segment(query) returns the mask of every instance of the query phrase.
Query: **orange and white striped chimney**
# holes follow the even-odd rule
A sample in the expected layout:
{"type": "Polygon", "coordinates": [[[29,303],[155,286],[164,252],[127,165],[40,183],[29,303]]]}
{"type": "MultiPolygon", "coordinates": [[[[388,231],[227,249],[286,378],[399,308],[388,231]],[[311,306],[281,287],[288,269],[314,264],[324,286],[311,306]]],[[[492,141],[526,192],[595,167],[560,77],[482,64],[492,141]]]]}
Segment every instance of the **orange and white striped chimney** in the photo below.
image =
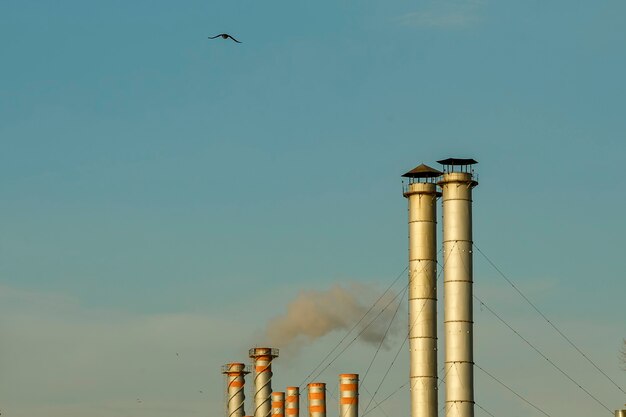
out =
{"type": "Polygon", "coordinates": [[[254,377],[255,393],[254,400],[255,406],[254,417],[271,417],[271,399],[272,389],[271,385],[272,371],[271,365],[274,358],[278,357],[278,349],[261,347],[249,349],[249,357],[253,359],[254,367],[254,377]]]}
{"type": "Polygon", "coordinates": [[[271,417],[285,417],[285,392],[273,392],[271,395],[271,417]]]}
{"type": "Polygon", "coordinates": [[[339,417],[358,417],[358,395],[359,374],[339,374],[339,417]]]}
{"type": "Polygon", "coordinates": [[[285,409],[285,413],[287,417],[299,417],[300,399],[300,392],[299,387],[286,387],[285,409]]]}
{"type": "Polygon", "coordinates": [[[245,413],[244,408],[245,396],[244,391],[245,379],[245,375],[249,373],[248,367],[247,367],[242,363],[230,363],[222,366],[222,372],[226,377],[227,400],[226,409],[226,417],[244,417],[245,413]]]}
{"type": "Polygon", "coordinates": [[[309,417],[326,417],[326,383],[309,383],[308,388],[309,417]]]}

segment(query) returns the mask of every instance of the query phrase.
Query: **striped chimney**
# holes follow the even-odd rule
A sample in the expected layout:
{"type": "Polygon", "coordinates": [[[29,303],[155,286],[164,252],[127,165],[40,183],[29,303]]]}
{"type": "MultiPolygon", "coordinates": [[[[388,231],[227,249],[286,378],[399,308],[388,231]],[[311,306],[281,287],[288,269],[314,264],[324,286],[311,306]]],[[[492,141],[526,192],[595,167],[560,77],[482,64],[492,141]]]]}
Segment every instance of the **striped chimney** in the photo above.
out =
{"type": "Polygon", "coordinates": [[[249,368],[242,363],[230,363],[222,366],[222,372],[226,377],[227,396],[226,417],[244,417],[245,412],[244,409],[245,396],[244,391],[245,379],[245,375],[249,373],[249,368]]]}
{"type": "Polygon", "coordinates": [[[271,417],[285,417],[285,392],[273,392],[271,395],[271,417]]]}
{"type": "Polygon", "coordinates": [[[271,364],[274,358],[278,357],[278,349],[270,348],[257,348],[249,349],[249,357],[253,359],[254,365],[254,377],[255,393],[254,400],[255,406],[254,417],[271,417],[271,398],[272,389],[271,385],[272,371],[271,364]]]}
{"type": "Polygon", "coordinates": [[[339,374],[339,417],[358,417],[358,395],[359,374],[339,374]]]}
{"type": "Polygon", "coordinates": [[[326,383],[309,383],[308,388],[309,417],[326,417],[326,383]]]}
{"type": "Polygon", "coordinates": [[[285,409],[285,413],[287,417],[299,417],[300,399],[300,394],[299,387],[286,387],[285,409]]]}

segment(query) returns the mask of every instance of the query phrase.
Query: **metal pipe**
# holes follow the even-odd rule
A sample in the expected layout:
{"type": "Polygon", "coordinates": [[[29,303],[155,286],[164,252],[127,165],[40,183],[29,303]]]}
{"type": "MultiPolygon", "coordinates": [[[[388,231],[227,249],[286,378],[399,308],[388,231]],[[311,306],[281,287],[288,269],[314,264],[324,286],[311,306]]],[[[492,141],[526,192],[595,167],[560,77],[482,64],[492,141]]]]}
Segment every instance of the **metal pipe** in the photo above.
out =
{"type": "Polygon", "coordinates": [[[308,395],[309,413],[309,417],[326,417],[326,383],[308,383],[308,395]]]}
{"type": "Polygon", "coordinates": [[[249,350],[249,357],[253,359],[254,365],[254,376],[255,394],[254,398],[255,406],[254,417],[270,417],[271,413],[271,398],[272,389],[271,385],[272,371],[272,362],[274,358],[278,357],[278,349],[270,348],[253,348],[249,350]]]}
{"type": "Polygon", "coordinates": [[[416,182],[408,184],[404,195],[408,200],[409,250],[409,328],[411,417],[438,417],[437,352],[437,292],[436,202],[438,196],[436,185],[431,182],[416,182]]]}
{"type": "Polygon", "coordinates": [[[299,387],[286,387],[285,409],[285,413],[287,417],[299,417],[300,401],[300,394],[299,387]]]}
{"type": "Polygon", "coordinates": [[[472,190],[477,184],[471,172],[447,172],[438,183],[442,190],[443,214],[444,310],[445,354],[446,396],[446,417],[474,417],[473,334],[473,311],[472,288],[473,283],[472,226],[472,190]]]}
{"type": "Polygon", "coordinates": [[[339,417],[358,417],[359,393],[358,389],[359,381],[359,374],[339,374],[339,417]]]}
{"type": "Polygon", "coordinates": [[[230,363],[222,366],[222,372],[226,377],[227,402],[226,407],[226,417],[244,417],[245,411],[244,412],[245,395],[244,391],[245,381],[245,375],[249,373],[248,367],[247,367],[242,363],[230,363]]]}
{"type": "Polygon", "coordinates": [[[273,392],[271,395],[271,417],[285,417],[285,392],[273,392]]]}
{"type": "Polygon", "coordinates": [[[624,410],[616,410],[615,413],[615,417],[626,417],[626,409],[624,410]]]}

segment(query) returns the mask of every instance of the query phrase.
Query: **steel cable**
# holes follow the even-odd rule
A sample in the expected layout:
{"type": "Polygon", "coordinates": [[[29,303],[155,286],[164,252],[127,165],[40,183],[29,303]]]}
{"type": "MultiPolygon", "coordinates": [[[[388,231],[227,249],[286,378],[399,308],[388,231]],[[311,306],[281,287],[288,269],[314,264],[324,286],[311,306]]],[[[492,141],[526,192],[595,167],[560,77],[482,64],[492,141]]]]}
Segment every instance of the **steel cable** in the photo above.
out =
{"type": "Polygon", "coordinates": [[[604,404],[596,397],[576,381],[568,374],[557,365],[529,341],[525,338],[516,330],[503,319],[494,311],[479,298],[474,294],[474,298],[480,302],[483,307],[484,307],[491,313],[500,321],[520,338],[529,346],[534,350],[556,369],[573,383],[577,386],[600,405],[608,411],[612,416],[614,412],[604,404]]]}
{"type": "Polygon", "coordinates": [[[552,417],[551,416],[541,409],[519,394],[514,390],[500,380],[484,369],[477,364],[475,363],[474,362],[474,366],[482,371],[487,375],[511,392],[523,401],[531,406],[543,414],[548,417],[552,417]]]}
{"type": "Polygon", "coordinates": [[[505,279],[526,302],[563,338],[598,371],[604,376],[616,387],[623,393],[626,394],[626,391],[621,387],[594,362],[569,338],[551,321],[547,317],[547,316],[540,311],[537,306],[533,303],[524,294],[495,264],[475,243],[473,245],[494,269],[498,272],[501,277],[505,279]]]}
{"type": "Polygon", "coordinates": [[[306,381],[317,371],[332,354],[346,339],[359,325],[390,290],[408,269],[407,265],[403,270],[394,280],[381,295],[358,321],[329,352],[311,372],[307,376],[299,386],[301,388],[305,385],[306,381]]]}

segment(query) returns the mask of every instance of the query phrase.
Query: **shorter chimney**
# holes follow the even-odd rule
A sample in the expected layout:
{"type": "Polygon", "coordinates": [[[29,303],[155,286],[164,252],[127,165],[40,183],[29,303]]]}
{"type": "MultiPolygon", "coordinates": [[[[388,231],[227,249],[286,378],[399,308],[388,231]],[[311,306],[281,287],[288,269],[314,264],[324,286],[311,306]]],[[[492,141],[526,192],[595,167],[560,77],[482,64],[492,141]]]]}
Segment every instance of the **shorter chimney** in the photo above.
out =
{"type": "Polygon", "coordinates": [[[249,357],[253,360],[255,393],[254,399],[255,409],[254,413],[255,417],[266,417],[270,415],[271,411],[271,400],[272,388],[271,384],[272,374],[272,362],[274,358],[278,357],[278,349],[262,347],[257,347],[249,350],[249,357]]]}
{"type": "Polygon", "coordinates": [[[284,417],[285,413],[285,392],[273,392],[271,395],[271,417],[284,417]]]}
{"type": "Polygon", "coordinates": [[[245,394],[244,396],[245,375],[249,373],[248,367],[241,363],[230,363],[222,366],[222,372],[226,377],[227,402],[226,409],[226,417],[244,417],[245,412],[244,409],[245,394]]]}
{"type": "Polygon", "coordinates": [[[326,383],[309,383],[308,388],[309,417],[326,417],[326,383]]]}
{"type": "Polygon", "coordinates": [[[339,417],[358,417],[358,395],[359,374],[339,374],[339,417]]]}
{"type": "Polygon", "coordinates": [[[287,387],[286,391],[285,406],[285,413],[287,417],[299,417],[300,399],[300,394],[299,387],[287,387]]]}

